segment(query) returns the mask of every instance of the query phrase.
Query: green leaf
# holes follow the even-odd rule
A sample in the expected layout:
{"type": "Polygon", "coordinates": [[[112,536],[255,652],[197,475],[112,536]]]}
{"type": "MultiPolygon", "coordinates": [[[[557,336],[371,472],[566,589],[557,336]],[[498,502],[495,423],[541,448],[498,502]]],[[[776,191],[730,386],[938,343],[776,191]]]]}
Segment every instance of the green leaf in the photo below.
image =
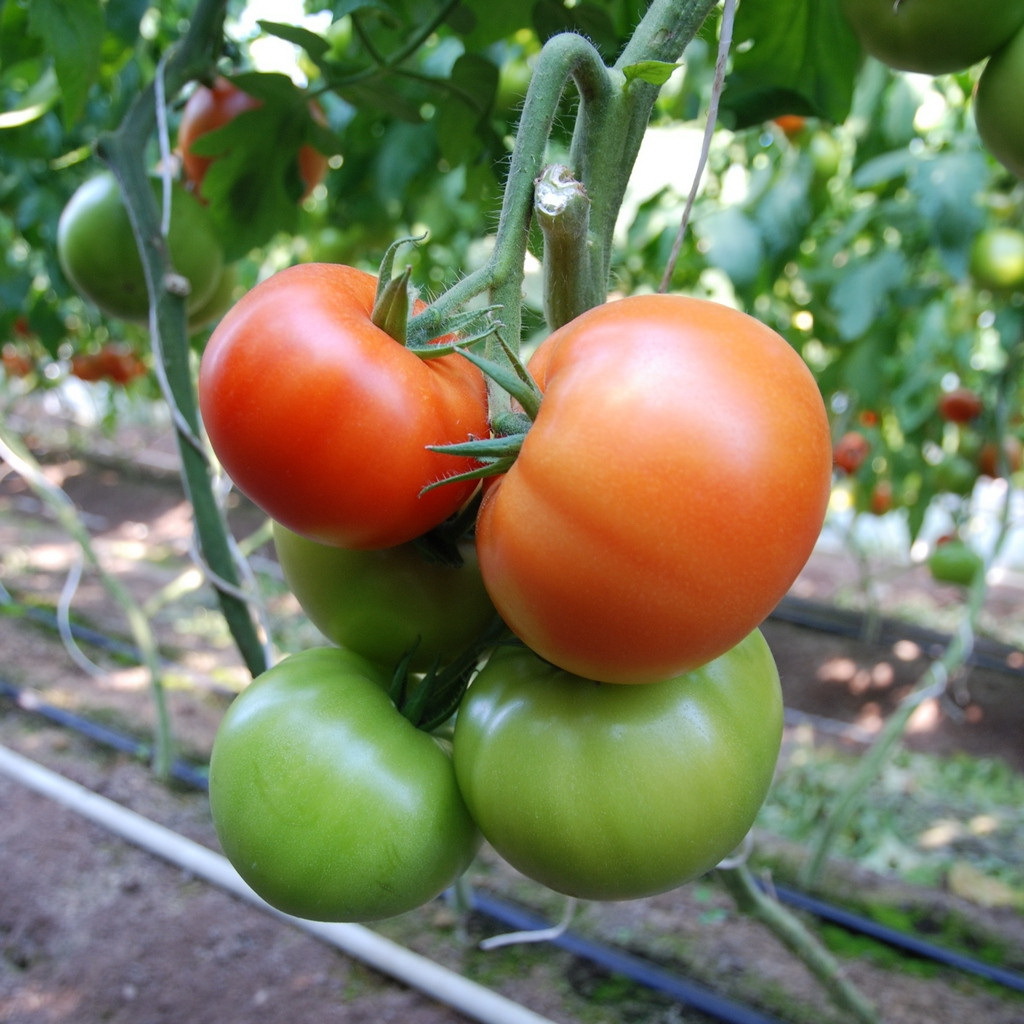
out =
{"type": "Polygon", "coordinates": [[[776,0],[770,3],[741,3],[737,11],[733,68],[728,77],[722,101],[723,112],[731,116],[737,129],[758,124],[782,114],[804,114],[842,122],[850,111],[857,72],[862,58],[860,47],[840,10],[839,0],[776,0]]]}
{"type": "Polygon", "coordinates": [[[439,104],[435,120],[438,142],[443,158],[453,166],[471,162],[481,150],[483,144],[478,129],[481,122],[491,108],[498,82],[498,70],[492,62],[481,56],[473,54],[464,54],[453,65],[449,80],[450,98],[439,104]]]}
{"type": "Polygon", "coordinates": [[[0,130],[19,127],[39,119],[54,106],[60,95],[59,85],[53,67],[48,65],[34,84],[22,96],[19,105],[3,111],[0,115],[0,130]]]}
{"type": "Polygon", "coordinates": [[[838,331],[844,340],[853,340],[863,335],[888,308],[892,292],[903,284],[908,264],[902,253],[889,249],[883,249],[847,266],[831,291],[830,301],[836,312],[838,331]]]}
{"type": "Polygon", "coordinates": [[[329,42],[321,36],[316,33],[299,26],[265,20],[261,20],[257,23],[265,33],[293,44],[304,50],[314,60],[324,55],[330,48],[329,42]]]}
{"type": "Polygon", "coordinates": [[[667,82],[675,70],[683,66],[681,62],[676,63],[648,60],[627,66],[623,70],[627,83],[636,80],[641,80],[660,87],[667,82]]]}
{"type": "Polygon", "coordinates": [[[63,120],[67,127],[77,122],[83,111],[90,88],[98,77],[101,64],[101,54],[106,25],[101,0],[33,0],[29,8],[29,31],[42,40],[46,51],[53,56],[53,63],[61,90],[63,120]]]}

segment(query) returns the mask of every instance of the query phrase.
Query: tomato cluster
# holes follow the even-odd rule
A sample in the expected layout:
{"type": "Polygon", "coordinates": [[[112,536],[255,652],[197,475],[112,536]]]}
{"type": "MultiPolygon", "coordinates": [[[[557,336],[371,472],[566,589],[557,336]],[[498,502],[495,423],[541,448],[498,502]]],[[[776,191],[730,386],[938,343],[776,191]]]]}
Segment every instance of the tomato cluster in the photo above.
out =
{"type": "Polygon", "coordinates": [[[740,844],[768,791],[781,741],[782,705],[778,672],[758,625],[790,586],[817,539],[831,487],[831,445],[825,409],[812,376],[788,343],[761,323],[721,304],[679,296],[636,296],[593,308],[549,336],[520,370],[536,400],[515,420],[522,432],[492,439],[487,385],[477,365],[447,335],[423,350],[406,346],[380,324],[380,282],[353,267],[307,263],[273,274],[236,304],[214,330],[200,365],[199,404],[214,449],[234,482],[274,520],[274,541],[284,577],[303,611],[331,643],[286,657],[239,694],[222,723],[211,760],[210,789],[214,819],[226,854],[255,889],[281,910],[316,918],[359,920],[398,914],[436,895],[465,869],[482,838],[522,873],[566,894],[593,899],[632,899],[671,889],[711,868],[740,844]],[[514,458],[483,454],[495,441],[514,442],[514,458]]]}

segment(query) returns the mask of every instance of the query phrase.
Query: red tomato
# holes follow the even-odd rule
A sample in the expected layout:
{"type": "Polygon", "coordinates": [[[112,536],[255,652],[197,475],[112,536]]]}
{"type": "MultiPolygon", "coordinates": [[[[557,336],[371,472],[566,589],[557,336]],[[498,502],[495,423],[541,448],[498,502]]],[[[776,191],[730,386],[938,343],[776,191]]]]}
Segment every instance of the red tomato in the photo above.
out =
{"type": "Polygon", "coordinates": [[[974,391],[967,388],[957,388],[940,395],[938,402],[938,410],[941,417],[947,421],[962,424],[969,423],[983,412],[983,404],[980,398],[974,391]]]}
{"type": "Polygon", "coordinates": [[[844,434],[836,443],[833,449],[833,464],[838,468],[849,474],[854,473],[863,463],[870,453],[870,443],[864,435],[856,431],[851,431],[844,434]]]}
{"type": "MultiPolygon", "coordinates": [[[[998,447],[994,441],[987,441],[981,448],[978,455],[978,465],[981,472],[990,477],[995,478],[1001,475],[1003,468],[1000,464],[999,452],[998,447]]],[[[1005,467],[1011,474],[1019,471],[1024,463],[1024,446],[1018,438],[1009,434],[1003,441],[1003,451],[1005,458],[1005,467]]]]}
{"type": "Polygon", "coordinates": [[[454,483],[419,494],[430,483],[474,467],[470,459],[427,451],[426,446],[454,443],[488,435],[487,391],[481,373],[459,354],[423,360],[371,322],[377,280],[371,275],[344,265],[311,263],[289,267],[257,285],[222,318],[204,350],[199,373],[199,404],[210,440],[225,469],[239,489],[276,521],[307,538],[352,549],[396,546],[427,532],[457,510],[475,490],[474,480],[454,483]]]}
{"type": "Polygon", "coordinates": [[[2,364],[4,372],[11,377],[24,377],[31,373],[35,367],[34,360],[21,348],[11,343],[3,344],[2,353],[2,364]]]}
{"type": "Polygon", "coordinates": [[[818,538],[831,486],[831,443],[826,413],[812,374],[782,337],[750,316],[716,303],[682,296],[650,295],[627,298],[592,309],[550,335],[528,364],[545,397],[513,467],[486,492],[477,523],[477,544],[483,578],[499,613],[529,647],[561,668],[601,682],[648,682],[669,677],[706,662],[738,643],[767,615],[795,579],[818,538]]]}
{"type": "Polygon", "coordinates": [[[774,122],[779,129],[785,134],[787,138],[792,139],[802,132],[806,123],[806,118],[800,115],[786,114],[774,118],[774,122]]]}
{"type": "MultiPolygon", "coordinates": [[[[179,146],[184,172],[196,193],[200,193],[203,179],[214,157],[201,156],[192,152],[192,144],[199,137],[223,126],[242,113],[260,106],[261,101],[247,93],[226,78],[217,78],[212,87],[199,85],[189,98],[183,110],[178,133],[179,146]]],[[[328,164],[326,157],[308,144],[300,149],[298,154],[299,174],[305,186],[304,198],[310,194],[315,186],[325,178],[328,164]]],[[[312,115],[322,121],[324,116],[318,105],[311,104],[312,115]]]]}

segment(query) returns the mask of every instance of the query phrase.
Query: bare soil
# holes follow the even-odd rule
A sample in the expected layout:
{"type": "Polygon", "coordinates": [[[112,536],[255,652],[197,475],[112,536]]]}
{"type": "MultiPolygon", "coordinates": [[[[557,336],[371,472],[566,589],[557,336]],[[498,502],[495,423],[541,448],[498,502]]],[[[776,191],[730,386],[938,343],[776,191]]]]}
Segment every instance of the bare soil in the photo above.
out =
{"type": "MultiPolygon", "coordinates": [[[[0,1019],[8,1024],[205,1024],[259,1021],[436,1024],[465,1018],[289,925],[206,884],[5,777],[0,783],[0,1019]]],[[[63,486],[86,518],[100,562],[144,605],[171,669],[169,698],[176,736],[184,755],[203,761],[230,695],[247,678],[205,588],[186,590],[165,604],[155,600],[169,585],[189,583],[191,521],[163,438],[125,464],[123,443],[115,460],[54,451],[45,459],[50,480],[63,486]]],[[[0,678],[49,703],[146,739],[153,724],[146,672],[114,651],[82,644],[98,669],[91,673],[70,657],[54,629],[20,614],[27,604],[55,607],[78,548],[27,485],[10,471],[0,479],[0,581],[13,600],[0,620],[0,678]]],[[[826,1022],[852,1020],[836,1009],[817,981],[760,925],[741,914],[721,888],[707,879],[658,898],[579,908],[572,928],[631,949],[779,1020],[826,1022]]],[[[877,642],[785,621],[826,608],[841,631],[858,621],[834,610],[853,590],[852,566],[841,553],[815,555],[781,615],[765,624],[793,716],[819,728],[821,740],[856,747],[871,735],[933,659],[942,639],[886,620],[877,642]]],[[[506,929],[481,915],[460,916],[441,902],[376,926],[382,933],[558,1022],[700,1022],[707,1018],[546,945],[521,945],[483,952],[478,939],[506,929]]],[[[203,793],[156,782],[146,766],[5,700],[0,702],[0,743],[212,849],[217,845],[203,793]]],[[[1000,758],[1024,772],[1024,713],[1020,652],[1004,639],[983,649],[990,660],[917,712],[906,737],[909,746],[942,754],[961,752],[1000,758]]],[[[873,955],[843,957],[843,970],[877,1005],[886,1024],[1020,1024],[1024,1001],[964,975],[873,955]]],[[[840,900],[851,892],[937,915],[953,913],[1006,950],[1007,965],[1024,970],[1024,918],[1013,908],[981,905],[945,891],[917,889],[837,863],[830,875],[831,897],[840,900]]],[[[486,850],[469,874],[475,887],[515,899],[556,920],[563,912],[560,899],[523,879],[486,850]]],[[[881,594],[882,611],[926,608],[931,622],[942,623],[960,595],[934,586],[919,569],[894,576],[881,594]]],[[[126,619],[88,566],[71,602],[75,617],[107,636],[127,637],[126,619]]],[[[1014,631],[1024,619],[1021,581],[1008,574],[989,596],[988,617],[1014,631]]],[[[301,624],[286,592],[270,588],[267,604],[275,621],[301,642],[301,624]]],[[[256,511],[236,501],[230,518],[239,537],[260,526],[256,511]]],[[[777,863],[801,855],[765,835],[757,843],[777,863]]],[[[273,564],[265,546],[256,553],[270,579],[273,564]]]]}

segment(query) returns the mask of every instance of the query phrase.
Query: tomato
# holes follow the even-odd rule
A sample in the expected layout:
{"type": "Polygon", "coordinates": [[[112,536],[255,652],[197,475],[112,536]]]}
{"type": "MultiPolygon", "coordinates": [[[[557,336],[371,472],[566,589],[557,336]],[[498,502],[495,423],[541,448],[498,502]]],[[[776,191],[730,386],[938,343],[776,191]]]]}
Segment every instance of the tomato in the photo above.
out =
{"type": "Polygon", "coordinates": [[[854,473],[863,463],[870,453],[871,448],[870,443],[864,435],[857,431],[849,431],[838,439],[833,448],[833,463],[836,467],[849,474],[854,473]]]}
{"type": "Polygon", "coordinates": [[[1002,442],[1004,465],[1000,465],[999,448],[995,441],[987,441],[980,448],[977,459],[980,472],[985,475],[994,478],[1001,476],[1005,470],[1012,474],[1020,470],[1024,461],[1024,446],[1018,438],[1009,434],[1002,442]]]}
{"type": "Polygon", "coordinates": [[[768,791],[780,747],[783,707],[778,675],[768,645],[757,630],[720,657],[693,671],[649,686],[627,687],[599,683],[566,673],[521,647],[498,647],[470,686],[458,711],[453,742],[455,771],[467,805],[490,845],[519,871],[557,891],[585,899],[614,900],[639,898],[672,889],[706,872],[737,847],[747,833],[768,791]]]}
{"type": "Polygon", "coordinates": [[[943,393],[938,400],[938,411],[941,417],[948,422],[963,424],[969,423],[980,415],[984,408],[981,398],[972,389],[960,387],[943,393]]]}
{"type": "Polygon", "coordinates": [[[373,920],[400,914],[433,899],[467,867],[478,847],[479,835],[458,790],[449,754],[433,736],[418,730],[395,709],[386,692],[387,673],[359,656],[337,648],[313,648],[290,656],[260,676],[234,700],[222,720],[212,749],[209,786],[212,815],[223,851],[249,885],[271,905],[284,912],[316,920],[373,920]]]}
{"type": "Polygon", "coordinates": [[[935,467],[934,473],[935,485],[938,490],[963,496],[972,493],[979,473],[978,467],[969,459],[959,454],[952,454],[944,457],[935,467]]]}
{"type": "Polygon", "coordinates": [[[12,343],[5,343],[2,348],[2,364],[4,372],[10,377],[24,377],[32,373],[35,368],[35,361],[23,348],[12,343]]]}
{"type": "Polygon", "coordinates": [[[188,327],[190,334],[197,331],[219,319],[233,304],[236,299],[236,291],[238,284],[238,274],[235,264],[225,264],[215,287],[203,304],[190,313],[188,327]]]}
{"type": "Polygon", "coordinates": [[[465,547],[463,565],[458,568],[427,560],[414,542],[393,548],[359,551],[318,544],[274,523],[273,533],[276,553],[287,583],[306,615],[328,639],[375,662],[392,668],[409,650],[415,650],[409,666],[414,671],[427,670],[436,663],[446,663],[468,648],[493,620],[496,614],[484,588],[472,544],[465,547]]]}
{"type": "Polygon", "coordinates": [[[806,120],[805,116],[791,114],[779,115],[773,119],[774,123],[783,133],[787,138],[792,139],[801,134],[805,128],[806,120]]]}
{"type": "Polygon", "coordinates": [[[128,346],[115,343],[108,343],[101,348],[95,357],[100,377],[122,386],[147,373],[145,364],[135,352],[128,346]]]}
{"type": "MultiPolygon", "coordinates": [[[[62,269],[72,286],[86,299],[110,315],[142,323],[148,318],[149,302],[144,270],[120,190],[113,175],[105,171],[88,180],[72,195],[58,222],[57,251],[62,269]]],[[[174,269],[188,280],[190,288],[186,306],[190,312],[201,307],[215,288],[223,267],[223,253],[208,213],[182,186],[175,184],[172,189],[168,252],[174,269]]],[[[154,179],[152,185],[159,204],[162,198],[161,183],[154,179]]]]}
{"type": "MultiPolygon", "coordinates": [[[[178,140],[184,173],[196,192],[201,193],[202,183],[211,163],[216,157],[201,156],[193,152],[192,147],[196,139],[225,125],[242,113],[260,106],[262,101],[245,92],[229,80],[218,77],[212,86],[199,85],[188,99],[183,110],[178,132],[178,140]]],[[[299,174],[304,186],[303,199],[326,177],[328,163],[327,158],[310,145],[300,147],[297,157],[299,174]]],[[[311,110],[316,118],[323,121],[323,113],[317,104],[311,104],[311,110]]]]}
{"type": "Polygon", "coordinates": [[[892,483],[888,480],[883,479],[876,482],[872,487],[869,493],[867,508],[873,515],[882,516],[891,511],[895,505],[895,495],[892,483]]]}
{"type": "Polygon", "coordinates": [[[831,487],[831,444],[825,408],[811,373],[793,349],[777,334],[748,315],[716,303],[682,296],[641,295],[591,309],[548,337],[528,362],[544,397],[514,465],[486,491],[477,521],[477,545],[484,581],[501,617],[531,649],[568,671],[607,682],[646,682],[666,678],[723,654],[762,621],[795,579],[818,538],[831,487]]]}
{"type": "Polygon", "coordinates": [[[474,467],[470,459],[431,452],[425,448],[489,435],[486,386],[481,373],[459,354],[423,359],[371,323],[377,278],[353,268],[334,264],[303,264],[284,269],[250,290],[221,320],[211,335],[200,364],[198,389],[202,415],[214,449],[236,486],[273,519],[309,539],[344,547],[371,548],[397,546],[425,533],[457,510],[474,491],[474,481],[456,482],[419,494],[428,484],[474,467]]]}
{"type": "Polygon", "coordinates": [[[1024,22],[1024,3],[1019,0],[903,0],[841,0],[842,10],[866,52],[893,68],[935,75],[965,69],[989,56],[1005,43],[1024,22]]]}
{"type": "Polygon", "coordinates": [[[1024,287],[1024,231],[1009,227],[993,227],[980,232],[973,243],[970,253],[970,271],[977,284],[992,291],[1013,291],[1024,287]]]}
{"type": "Polygon", "coordinates": [[[939,544],[928,558],[927,564],[933,579],[939,582],[946,582],[966,586],[971,584],[978,573],[984,570],[984,563],[980,556],[961,540],[956,537],[939,544]]]}
{"type": "Polygon", "coordinates": [[[988,60],[977,82],[974,97],[974,112],[977,129],[982,142],[992,155],[1017,177],[1024,177],[1024,124],[1019,116],[1019,99],[1024,91],[1024,30],[1017,32],[1006,46],[988,60]]]}

